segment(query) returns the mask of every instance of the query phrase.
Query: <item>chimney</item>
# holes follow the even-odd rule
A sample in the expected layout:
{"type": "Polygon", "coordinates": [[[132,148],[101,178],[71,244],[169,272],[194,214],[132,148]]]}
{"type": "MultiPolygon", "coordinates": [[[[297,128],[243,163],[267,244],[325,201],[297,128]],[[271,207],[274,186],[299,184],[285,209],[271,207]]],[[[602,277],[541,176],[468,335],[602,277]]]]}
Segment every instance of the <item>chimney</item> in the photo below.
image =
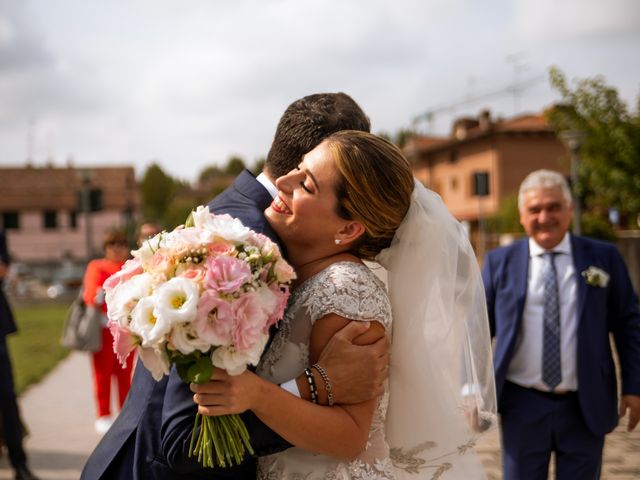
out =
{"type": "Polygon", "coordinates": [[[479,127],[481,131],[486,131],[490,130],[492,124],[490,110],[486,109],[485,109],[480,112],[479,119],[479,127]]]}
{"type": "Polygon", "coordinates": [[[468,117],[461,117],[454,121],[453,128],[453,136],[458,140],[464,140],[467,136],[470,130],[477,127],[479,123],[477,119],[468,117]]]}

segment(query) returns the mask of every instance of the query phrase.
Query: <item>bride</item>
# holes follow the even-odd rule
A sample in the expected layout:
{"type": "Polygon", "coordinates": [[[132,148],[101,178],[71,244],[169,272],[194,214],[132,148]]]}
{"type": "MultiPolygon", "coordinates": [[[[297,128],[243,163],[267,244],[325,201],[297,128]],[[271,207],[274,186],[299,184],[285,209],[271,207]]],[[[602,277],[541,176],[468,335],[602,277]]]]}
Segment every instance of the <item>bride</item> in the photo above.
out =
{"type": "Polygon", "coordinates": [[[270,348],[255,374],[248,371],[236,377],[217,369],[210,383],[192,386],[201,414],[219,415],[252,410],[261,420],[296,447],[259,459],[259,479],[475,479],[486,478],[473,448],[477,435],[495,422],[495,395],[484,293],[475,257],[462,227],[448,212],[438,196],[414,181],[409,163],[395,146],[381,138],[364,132],[344,131],[332,135],[304,157],[299,167],[277,180],[278,195],[266,212],[267,219],[284,243],[298,277],[283,320],[270,348]],[[360,340],[365,344],[384,334],[392,339],[389,381],[381,398],[357,405],[332,405],[331,381],[317,359],[328,339],[350,321],[370,321],[370,327],[360,340]],[[299,399],[276,385],[305,372],[312,403],[299,399]],[[364,260],[379,262],[388,273],[388,289],[365,264],[364,260]]]}

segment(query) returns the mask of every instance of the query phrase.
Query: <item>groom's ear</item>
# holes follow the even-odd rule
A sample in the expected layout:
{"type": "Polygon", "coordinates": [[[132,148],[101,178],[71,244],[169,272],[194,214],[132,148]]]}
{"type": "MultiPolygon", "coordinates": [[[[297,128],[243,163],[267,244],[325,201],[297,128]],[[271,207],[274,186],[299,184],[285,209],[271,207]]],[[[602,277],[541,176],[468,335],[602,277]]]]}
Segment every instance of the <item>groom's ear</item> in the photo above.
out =
{"type": "Polygon", "coordinates": [[[350,220],[337,232],[336,238],[341,240],[341,245],[349,244],[355,241],[362,235],[366,232],[364,226],[361,222],[354,220],[350,220]]]}

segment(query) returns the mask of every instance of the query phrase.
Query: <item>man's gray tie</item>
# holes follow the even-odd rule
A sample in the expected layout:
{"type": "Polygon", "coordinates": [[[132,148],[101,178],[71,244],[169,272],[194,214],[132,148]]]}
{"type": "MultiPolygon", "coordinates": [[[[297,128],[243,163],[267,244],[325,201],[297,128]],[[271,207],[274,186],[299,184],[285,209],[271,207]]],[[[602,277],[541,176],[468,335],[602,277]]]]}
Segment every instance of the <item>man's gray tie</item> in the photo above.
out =
{"type": "Polygon", "coordinates": [[[543,302],[543,344],[542,377],[543,382],[552,390],[560,383],[562,379],[560,347],[560,312],[558,288],[557,274],[554,262],[554,258],[559,252],[547,252],[543,255],[545,262],[542,275],[542,279],[544,283],[543,302]]]}

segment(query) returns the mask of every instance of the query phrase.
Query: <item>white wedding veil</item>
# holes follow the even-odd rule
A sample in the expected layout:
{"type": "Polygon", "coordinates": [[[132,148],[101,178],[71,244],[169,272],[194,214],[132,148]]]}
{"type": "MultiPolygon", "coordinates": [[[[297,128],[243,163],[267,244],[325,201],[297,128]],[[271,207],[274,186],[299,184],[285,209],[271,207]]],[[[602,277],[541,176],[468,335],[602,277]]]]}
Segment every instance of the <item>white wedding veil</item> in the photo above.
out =
{"type": "Polygon", "coordinates": [[[386,434],[398,479],[430,478],[439,471],[443,478],[484,478],[479,461],[472,448],[480,431],[486,430],[496,422],[496,399],[488,320],[483,285],[477,261],[462,225],[450,214],[439,196],[416,181],[409,210],[397,231],[390,247],[382,251],[376,259],[387,271],[387,280],[393,315],[390,375],[390,401],[386,421],[386,434]]]}

